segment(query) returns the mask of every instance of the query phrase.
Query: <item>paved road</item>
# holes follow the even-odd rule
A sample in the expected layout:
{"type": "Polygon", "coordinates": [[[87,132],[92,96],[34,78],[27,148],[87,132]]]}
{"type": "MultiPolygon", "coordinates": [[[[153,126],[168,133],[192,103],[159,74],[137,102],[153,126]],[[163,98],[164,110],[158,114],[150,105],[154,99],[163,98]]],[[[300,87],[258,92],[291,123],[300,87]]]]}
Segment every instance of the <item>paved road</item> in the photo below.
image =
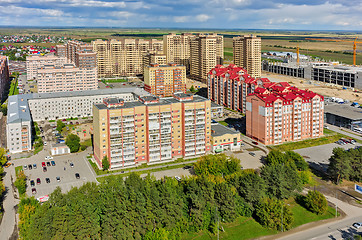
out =
{"type": "Polygon", "coordinates": [[[285,233],[286,236],[280,237],[276,236],[275,235],[276,239],[286,240],[293,239],[304,240],[311,239],[316,240],[333,239],[337,240],[342,239],[347,239],[352,236],[358,232],[361,234],[362,230],[358,230],[352,226],[353,223],[358,221],[361,222],[362,220],[362,208],[360,208],[350,205],[335,198],[334,197],[326,196],[327,200],[335,204],[346,213],[346,217],[335,222],[330,222],[314,227],[309,228],[309,229],[291,234],[285,233]]]}
{"type": "Polygon", "coordinates": [[[326,127],[327,125],[329,129],[336,132],[346,135],[351,137],[362,141],[362,136],[360,134],[356,133],[349,132],[349,131],[345,129],[346,131],[341,130],[340,128],[333,125],[327,124],[325,124],[326,127]]]}
{"type": "Polygon", "coordinates": [[[19,202],[19,200],[14,197],[14,190],[12,186],[11,180],[11,176],[15,181],[15,167],[13,166],[8,167],[10,168],[5,168],[5,176],[3,180],[6,189],[3,203],[4,213],[0,227],[0,240],[6,240],[11,239],[12,234],[13,236],[15,235],[14,239],[17,239],[17,235],[16,212],[15,208],[16,206],[19,202]]]}

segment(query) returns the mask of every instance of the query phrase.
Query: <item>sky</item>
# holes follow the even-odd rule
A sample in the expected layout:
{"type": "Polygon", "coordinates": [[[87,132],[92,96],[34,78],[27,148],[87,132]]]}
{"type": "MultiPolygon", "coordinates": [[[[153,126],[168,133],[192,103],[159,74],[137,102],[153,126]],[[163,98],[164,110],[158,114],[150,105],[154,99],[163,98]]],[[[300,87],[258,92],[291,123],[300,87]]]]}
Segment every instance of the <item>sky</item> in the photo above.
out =
{"type": "Polygon", "coordinates": [[[313,0],[172,0],[146,0],[142,1],[132,0],[119,1],[111,0],[0,0],[0,25],[7,26],[82,27],[95,27],[180,28],[238,29],[279,29],[302,30],[362,30],[362,0],[333,0],[329,1],[313,0]]]}

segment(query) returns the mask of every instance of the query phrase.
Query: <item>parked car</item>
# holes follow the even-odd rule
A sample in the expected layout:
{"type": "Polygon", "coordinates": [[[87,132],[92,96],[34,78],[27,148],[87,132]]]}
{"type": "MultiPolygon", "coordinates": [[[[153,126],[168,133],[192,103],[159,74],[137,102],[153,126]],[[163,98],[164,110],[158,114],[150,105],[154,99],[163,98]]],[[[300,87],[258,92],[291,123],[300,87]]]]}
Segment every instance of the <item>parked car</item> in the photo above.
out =
{"type": "Polygon", "coordinates": [[[50,183],[50,179],[48,178],[46,178],[46,183],[50,183]]]}
{"type": "Polygon", "coordinates": [[[55,163],[55,161],[51,161],[51,165],[53,166],[57,165],[55,163]]]}
{"type": "Polygon", "coordinates": [[[175,176],[175,178],[177,181],[181,181],[181,177],[177,176],[175,176]]]}
{"type": "Polygon", "coordinates": [[[253,144],[258,145],[258,142],[256,141],[252,141],[253,144]]]}
{"type": "Polygon", "coordinates": [[[41,182],[40,178],[37,178],[37,185],[41,184],[41,182]]]}
{"type": "Polygon", "coordinates": [[[33,169],[32,168],[32,165],[30,163],[28,166],[29,170],[33,169]]]}
{"type": "Polygon", "coordinates": [[[33,168],[36,169],[37,169],[37,164],[33,164],[33,168]]]}
{"type": "Polygon", "coordinates": [[[36,194],[37,190],[36,192],[36,188],[32,188],[32,194],[36,194]]]}
{"type": "Polygon", "coordinates": [[[362,222],[355,222],[357,223],[353,223],[353,226],[358,229],[362,227],[362,222]]]}
{"type": "Polygon", "coordinates": [[[44,166],[43,168],[43,172],[47,172],[47,167],[44,166]]]}
{"type": "Polygon", "coordinates": [[[44,141],[44,146],[47,146],[47,142],[44,141]]]}
{"type": "Polygon", "coordinates": [[[71,161],[70,163],[70,166],[73,167],[74,167],[74,165],[71,161]]]}
{"type": "Polygon", "coordinates": [[[31,180],[30,183],[31,187],[34,187],[35,185],[35,184],[34,180],[31,180]]]}
{"type": "Polygon", "coordinates": [[[61,181],[59,176],[56,177],[57,182],[60,182],[61,181]]]}
{"type": "Polygon", "coordinates": [[[254,157],[257,155],[253,152],[249,152],[250,155],[254,157]]]}
{"type": "Polygon", "coordinates": [[[48,167],[52,165],[51,164],[49,161],[47,162],[46,163],[48,167]]]}
{"type": "Polygon", "coordinates": [[[45,162],[42,162],[42,167],[45,167],[46,166],[45,162]]]}
{"type": "Polygon", "coordinates": [[[25,170],[27,170],[27,165],[24,165],[23,168],[25,170]]]}
{"type": "Polygon", "coordinates": [[[188,166],[185,166],[182,168],[186,170],[192,168],[191,166],[187,165],[188,166]]]}
{"type": "Polygon", "coordinates": [[[80,177],[79,173],[75,173],[75,175],[76,179],[80,179],[80,177]]]}

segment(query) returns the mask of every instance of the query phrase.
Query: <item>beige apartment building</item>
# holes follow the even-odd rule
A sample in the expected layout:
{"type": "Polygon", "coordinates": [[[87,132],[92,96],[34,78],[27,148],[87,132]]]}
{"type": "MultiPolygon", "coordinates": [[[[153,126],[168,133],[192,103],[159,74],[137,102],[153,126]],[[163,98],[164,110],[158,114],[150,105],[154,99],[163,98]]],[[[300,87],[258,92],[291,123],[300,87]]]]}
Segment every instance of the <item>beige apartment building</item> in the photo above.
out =
{"type": "MultiPolygon", "coordinates": [[[[63,45],[65,46],[65,52],[68,63],[76,63],[77,53],[92,53],[92,57],[93,55],[95,58],[95,54],[93,52],[93,46],[90,44],[85,43],[80,41],[68,41],[67,44],[63,45]]],[[[94,61],[94,66],[92,67],[96,67],[95,60],[94,61]]],[[[78,65],[75,66],[79,67],[78,65]]]]}
{"type": "Polygon", "coordinates": [[[174,33],[169,33],[171,34],[165,35],[163,37],[163,49],[168,63],[175,63],[177,64],[186,66],[187,71],[191,70],[190,69],[190,53],[191,39],[195,38],[195,35],[194,35],[190,33],[183,33],[180,35],[178,35],[174,33]]]}
{"type": "Polygon", "coordinates": [[[26,59],[27,79],[28,80],[34,79],[37,77],[39,68],[45,65],[53,65],[57,67],[62,65],[66,63],[67,61],[65,57],[59,57],[51,54],[47,54],[43,56],[41,55],[35,55],[27,56],[26,59]]]}
{"type": "Polygon", "coordinates": [[[251,35],[243,35],[245,36],[233,37],[233,50],[234,64],[240,67],[245,68],[250,75],[254,78],[261,78],[261,38],[251,35]]]}
{"type": "Polygon", "coordinates": [[[64,45],[56,45],[56,56],[61,57],[66,57],[66,46],[64,45]]]}
{"type": "Polygon", "coordinates": [[[166,55],[162,53],[164,52],[149,51],[148,53],[144,54],[143,59],[143,70],[151,64],[167,65],[166,55]]]}
{"type": "Polygon", "coordinates": [[[49,65],[45,65],[39,68],[37,72],[38,93],[55,92],[72,91],[76,91],[97,89],[98,83],[96,76],[96,68],[86,69],[88,68],[80,68],[76,67],[72,64],[64,64],[60,66],[49,65]]]}
{"type": "Polygon", "coordinates": [[[149,66],[145,67],[144,72],[144,89],[148,92],[154,95],[161,97],[166,97],[171,96],[175,93],[180,92],[186,93],[186,67],[181,65],[171,64],[166,65],[156,64],[152,64],[149,66]]]}
{"type": "Polygon", "coordinates": [[[99,39],[92,42],[93,46],[93,51],[97,53],[98,78],[110,77],[127,76],[132,75],[143,74],[143,59],[144,55],[151,51],[163,51],[163,45],[162,41],[154,39],[149,40],[139,39],[124,39],[118,40],[112,39],[108,41],[104,41],[99,39]]]}
{"type": "Polygon", "coordinates": [[[223,63],[224,54],[223,49],[223,36],[215,34],[199,34],[191,39],[190,52],[190,77],[194,79],[199,80],[206,83],[209,71],[217,65],[223,63]]]}
{"type": "Polygon", "coordinates": [[[167,98],[160,98],[152,96],[147,96],[139,97],[139,101],[131,102],[125,102],[121,99],[117,98],[109,98],[104,100],[102,104],[94,104],[93,111],[94,147],[94,156],[98,165],[102,167],[102,159],[107,156],[111,169],[133,166],[143,163],[151,163],[169,161],[182,157],[186,157],[205,154],[207,152],[211,151],[211,124],[210,111],[211,105],[210,101],[202,97],[195,95],[189,95],[182,93],[176,93],[173,97],[167,98]]]}

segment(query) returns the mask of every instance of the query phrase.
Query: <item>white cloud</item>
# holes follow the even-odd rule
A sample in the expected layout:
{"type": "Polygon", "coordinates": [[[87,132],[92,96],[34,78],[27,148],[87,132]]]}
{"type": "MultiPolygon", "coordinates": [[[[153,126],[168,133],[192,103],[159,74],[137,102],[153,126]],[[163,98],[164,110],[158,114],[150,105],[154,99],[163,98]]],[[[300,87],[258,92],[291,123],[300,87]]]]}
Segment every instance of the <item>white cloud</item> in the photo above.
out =
{"type": "Polygon", "coordinates": [[[196,16],[196,21],[201,22],[205,22],[209,20],[211,17],[212,19],[212,17],[205,14],[201,14],[196,16]]]}
{"type": "Polygon", "coordinates": [[[178,16],[174,17],[174,22],[179,23],[181,23],[188,22],[190,17],[188,16],[178,16]]]}

